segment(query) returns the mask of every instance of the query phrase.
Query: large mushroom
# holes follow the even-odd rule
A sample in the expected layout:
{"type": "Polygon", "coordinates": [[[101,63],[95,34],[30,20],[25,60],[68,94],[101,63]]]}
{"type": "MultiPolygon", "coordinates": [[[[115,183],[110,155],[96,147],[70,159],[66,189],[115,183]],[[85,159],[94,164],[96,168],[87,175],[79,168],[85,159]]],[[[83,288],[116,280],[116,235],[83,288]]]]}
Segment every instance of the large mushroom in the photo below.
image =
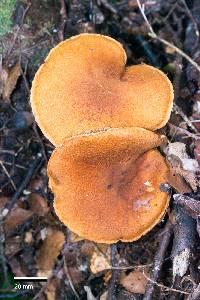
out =
{"type": "Polygon", "coordinates": [[[125,68],[126,54],[121,44],[109,37],[96,34],[82,34],[61,43],[51,51],[46,60],[37,73],[33,82],[31,93],[31,103],[36,120],[46,137],[57,147],[52,154],[48,166],[49,184],[55,195],[54,207],[58,216],[65,225],[83,237],[98,242],[110,243],[118,241],[132,241],[136,240],[147,232],[160,221],[168,205],[169,199],[168,194],[160,189],[160,185],[168,181],[169,168],[161,154],[156,150],[151,150],[162,144],[165,138],[153,132],[167,123],[171,110],[173,98],[173,88],[166,75],[154,67],[142,64],[125,68]]]}
{"type": "Polygon", "coordinates": [[[77,136],[67,139],[63,145],[55,149],[50,159],[48,167],[48,173],[50,180],[50,186],[55,195],[54,206],[55,210],[61,221],[73,231],[83,237],[97,242],[112,243],[119,240],[124,241],[132,241],[136,240],[150,230],[153,226],[159,222],[165,211],[169,201],[169,197],[167,193],[160,190],[160,185],[167,182],[168,168],[163,157],[155,150],[147,150],[157,147],[164,141],[163,137],[145,129],[137,128],[127,128],[125,129],[110,129],[94,133],[77,136]]]}
{"type": "Polygon", "coordinates": [[[61,43],[52,50],[45,61],[36,74],[32,87],[31,94],[31,102],[34,115],[42,131],[55,146],[61,145],[66,138],[75,135],[84,133],[88,131],[97,131],[103,128],[130,127],[139,127],[151,130],[155,130],[165,125],[168,120],[172,106],[173,96],[173,89],[171,84],[166,75],[154,67],[142,64],[125,68],[126,60],[126,54],[121,44],[109,37],[96,34],[81,34],[61,43]]]}

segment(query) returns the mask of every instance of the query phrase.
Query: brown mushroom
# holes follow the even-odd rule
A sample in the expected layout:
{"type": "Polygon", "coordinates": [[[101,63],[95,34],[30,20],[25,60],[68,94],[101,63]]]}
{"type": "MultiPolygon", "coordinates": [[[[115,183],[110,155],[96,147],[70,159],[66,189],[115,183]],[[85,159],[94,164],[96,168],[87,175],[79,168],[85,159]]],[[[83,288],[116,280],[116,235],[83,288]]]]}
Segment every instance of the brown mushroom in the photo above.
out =
{"type": "Polygon", "coordinates": [[[31,102],[33,111],[36,119],[42,131],[55,146],[60,145],[68,137],[89,131],[96,131],[103,128],[126,127],[139,127],[151,130],[155,130],[165,125],[168,120],[172,106],[173,94],[172,86],[166,75],[162,72],[155,68],[144,64],[137,65],[125,68],[126,60],[126,54],[121,44],[109,37],[96,34],[81,34],[65,41],[61,43],[52,50],[48,56],[45,62],[40,68],[35,77],[31,92],[31,102]]]}
{"type": "Polygon", "coordinates": [[[148,150],[158,146],[163,142],[163,137],[145,129],[137,128],[111,129],[87,135],[76,136],[66,140],[63,145],[55,149],[50,159],[48,166],[49,184],[55,195],[54,206],[56,213],[62,222],[73,231],[83,237],[97,242],[112,243],[119,240],[124,241],[132,241],[136,240],[150,230],[153,226],[159,222],[164,213],[169,201],[169,197],[167,193],[160,190],[160,184],[167,182],[168,167],[164,159],[157,150],[148,150]]]}

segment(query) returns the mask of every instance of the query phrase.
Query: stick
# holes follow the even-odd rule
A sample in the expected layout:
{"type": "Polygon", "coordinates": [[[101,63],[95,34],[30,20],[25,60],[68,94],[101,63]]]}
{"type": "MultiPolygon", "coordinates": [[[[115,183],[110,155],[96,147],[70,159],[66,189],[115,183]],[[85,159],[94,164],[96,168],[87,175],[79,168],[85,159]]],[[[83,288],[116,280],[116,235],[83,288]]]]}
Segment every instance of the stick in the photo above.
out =
{"type": "Polygon", "coordinates": [[[164,260],[164,256],[170,241],[172,233],[172,225],[169,219],[163,231],[160,236],[160,242],[157,251],[155,255],[153,268],[152,273],[150,279],[152,279],[148,282],[143,300],[151,300],[153,296],[155,285],[155,284],[159,278],[160,273],[164,260]]]}
{"type": "Polygon", "coordinates": [[[144,5],[141,5],[140,0],[136,0],[140,11],[146,23],[149,30],[149,31],[148,35],[152,38],[157,40],[164,44],[164,45],[172,48],[172,49],[183,57],[192,65],[200,72],[200,66],[188,55],[180,49],[171,43],[164,39],[159,37],[155,32],[152,27],[147,18],[144,11],[144,5]]]}
{"type": "Polygon", "coordinates": [[[41,158],[41,154],[38,154],[37,158],[34,160],[27,173],[25,176],[25,177],[21,184],[16,191],[12,197],[6,204],[4,209],[2,210],[3,214],[3,219],[5,219],[11,211],[11,210],[16,202],[19,198],[21,194],[28,184],[36,171],[41,167],[44,162],[44,159],[41,158]]]}
{"type": "MultiPolygon", "coordinates": [[[[116,300],[116,290],[119,277],[120,271],[118,270],[113,270],[112,273],[112,275],[110,283],[108,290],[108,299],[111,300],[116,300]]],[[[117,249],[117,245],[116,244],[112,244],[114,245],[111,245],[111,262],[112,266],[114,266],[116,265],[117,261],[116,257],[118,253],[117,249]]]]}

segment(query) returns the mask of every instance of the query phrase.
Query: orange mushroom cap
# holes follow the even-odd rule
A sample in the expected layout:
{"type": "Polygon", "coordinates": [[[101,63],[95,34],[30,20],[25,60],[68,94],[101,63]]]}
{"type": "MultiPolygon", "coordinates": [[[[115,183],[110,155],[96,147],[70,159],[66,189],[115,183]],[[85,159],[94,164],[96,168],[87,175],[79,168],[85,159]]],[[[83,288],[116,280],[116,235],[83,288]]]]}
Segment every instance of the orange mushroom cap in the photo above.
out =
{"type": "Polygon", "coordinates": [[[55,195],[54,206],[56,213],[62,222],[73,231],[83,237],[97,242],[112,243],[119,240],[124,241],[135,241],[151,229],[154,225],[158,223],[163,215],[168,204],[169,198],[168,193],[160,191],[160,184],[167,182],[168,167],[163,157],[155,150],[148,150],[158,146],[163,142],[163,137],[141,128],[127,128],[125,129],[111,129],[87,135],[76,136],[66,140],[63,145],[55,149],[50,159],[48,166],[49,184],[55,195]]]}
{"type": "Polygon", "coordinates": [[[81,34],[63,42],[51,50],[45,62],[38,71],[33,82],[31,93],[31,102],[34,115],[42,131],[55,146],[62,144],[66,137],[82,133],[88,130],[95,131],[107,127],[139,127],[151,130],[155,130],[165,125],[169,118],[173,99],[173,89],[169,80],[165,74],[156,68],[143,64],[125,68],[126,60],[126,54],[121,44],[109,37],[96,34],[81,34]]]}

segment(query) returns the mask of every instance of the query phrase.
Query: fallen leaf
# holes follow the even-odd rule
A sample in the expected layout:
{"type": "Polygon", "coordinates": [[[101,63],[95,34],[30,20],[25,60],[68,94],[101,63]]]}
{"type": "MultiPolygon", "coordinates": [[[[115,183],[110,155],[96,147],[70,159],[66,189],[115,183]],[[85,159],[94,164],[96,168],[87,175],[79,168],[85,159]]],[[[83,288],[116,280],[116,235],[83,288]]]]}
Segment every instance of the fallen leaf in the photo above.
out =
{"type": "Polygon", "coordinates": [[[169,163],[170,170],[168,178],[168,181],[170,185],[171,186],[180,193],[185,194],[183,193],[188,193],[192,192],[192,190],[188,185],[185,180],[181,175],[176,172],[176,168],[175,168],[169,163]]]}
{"type": "Polygon", "coordinates": [[[56,300],[56,290],[58,286],[58,279],[56,278],[52,278],[54,279],[51,279],[49,283],[48,282],[46,289],[45,287],[44,293],[46,294],[47,298],[47,300],[56,300]]]}
{"type": "Polygon", "coordinates": [[[33,213],[31,211],[27,210],[18,207],[13,209],[6,219],[4,224],[5,232],[7,233],[13,230],[20,225],[22,225],[24,223],[33,216],[33,213]]]}
{"type": "Polygon", "coordinates": [[[108,291],[106,291],[100,296],[100,300],[108,300],[108,291]]]}
{"type": "Polygon", "coordinates": [[[85,239],[81,237],[75,233],[71,231],[70,233],[70,237],[69,238],[70,242],[75,243],[81,241],[82,241],[85,239]]]}
{"type": "Polygon", "coordinates": [[[187,214],[191,216],[191,217],[196,219],[196,218],[200,217],[200,201],[194,199],[183,195],[175,194],[173,196],[175,203],[179,204],[184,210],[187,214]]]}
{"type": "Polygon", "coordinates": [[[6,239],[5,248],[5,252],[6,256],[9,260],[14,256],[21,250],[22,246],[22,242],[21,238],[23,237],[20,236],[13,236],[15,237],[11,237],[6,239]]]}
{"type": "Polygon", "coordinates": [[[136,270],[134,271],[133,271],[127,275],[122,275],[120,280],[120,284],[128,291],[132,293],[144,294],[148,279],[147,281],[147,279],[141,271],[136,270]]]}
{"type": "Polygon", "coordinates": [[[31,231],[27,231],[29,232],[26,232],[25,236],[24,241],[29,244],[33,242],[33,236],[31,231]]]}
{"type": "Polygon", "coordinates": [[[30,206],[30,210],[36,214],[40,216],[44,216],[48,213],[49,209],[48,204],[46,199],[40,195],[36,193],[31,193],[28,199],[28,202],[30,206]]]}
{"type": "Polygon", "coordinates": [[[168,161],[169,161],[176,173],[183,177],[193,190],[193,191],[197,191],[198,183],[197,184],[196,174],[199,170],[199,165],[197,161],[197,160],[190,158],[189,157],[186,151],[186,145],[182,143],[178,142],[174,142],[176,143],[170,143],[164,150],[164,151],[167,156],[168,161]]]}
{"type": "Polygon", "coordinates": [[[78,285],[79,284],[85,280],[85,276],[84,276],[83,272],[81,272],[78,268],[74,267],[68,267],[68,270],[72,281],[74,285],[78,285]]]}
{"type": "Polygon", "coordinates": [[[81,253],[86,256],[90,257],[92,256],[94,251],[95,251],[95,247],[93,243],[89,241],[85,240],[81,246],[81,253]]]}
{"type": "Polygon", "coordinates": [[[10,69],[9,70],[3,69],[2,70],[0,77],[2,81],[2,95],[3,99],[9,102],[10,101],[10,97],[12,93],[15,88],[17,82],[20,75],[20,65],[21,64],[17,63],[10,69]]]}
{"type": "Polygon", "coordinates": [[[96,249],[92,255],[90,262],[90,268],[92,273],[94,274],[98,273],[107,269],[110,269],[110,251],[109,251],[105,254],[104,254],[97,250],[96,249]]]}
{"type": "Polygon", "coordinates": [[[196,141],[195,145],[194,152],[195,157],[198,162],[198,163],[200,167],[200,141],[198,141],[200,140],[196,141]]]}
{"type": "Polygon", "coordinates": [[[176,255],[173,259],[173,278],[175,279],[177,275],[181,277],[183,277],[187,271],[190,263],[191,251],[191,249],[187,248],[185,249],[176,255]]]}
{"type": "Polygon", "coordinates": [[[38,276],[49,276],[51,273],[57,257],[59,254],[63,246],[65,241],[65,237],[62,231],[55,229],[54,229],[47,234],[39,251],[37,260],[38,276]]]}
{"type": "Polygon", "coordinates": [[[92,293],[91,288],[88,286],[84,286],[84,288],[87,294],[87,300],[96,300],[98,299],[94,297],[92,293]]]}

